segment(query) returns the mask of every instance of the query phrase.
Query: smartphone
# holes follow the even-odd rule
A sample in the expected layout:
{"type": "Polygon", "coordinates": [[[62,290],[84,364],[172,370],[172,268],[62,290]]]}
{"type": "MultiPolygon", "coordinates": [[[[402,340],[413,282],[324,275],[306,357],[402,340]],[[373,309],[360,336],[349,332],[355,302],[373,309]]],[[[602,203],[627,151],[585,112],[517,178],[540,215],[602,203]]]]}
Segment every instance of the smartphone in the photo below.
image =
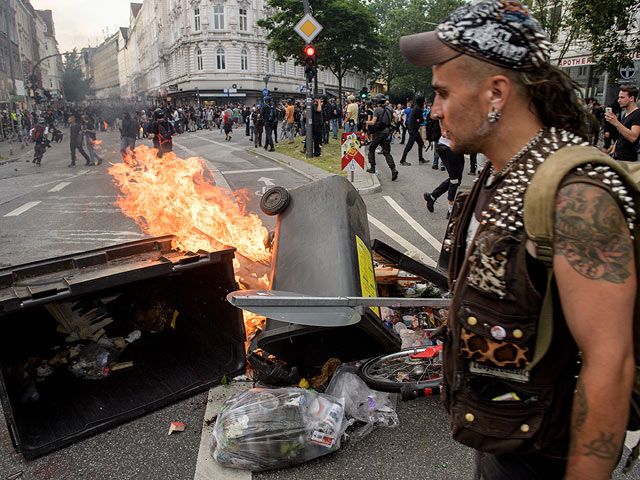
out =
{"type": "Polygon", "coordinates": [[[605,107],[605,113],[607,113],[611,114],[612,112],[612,107],[605,107]]]}

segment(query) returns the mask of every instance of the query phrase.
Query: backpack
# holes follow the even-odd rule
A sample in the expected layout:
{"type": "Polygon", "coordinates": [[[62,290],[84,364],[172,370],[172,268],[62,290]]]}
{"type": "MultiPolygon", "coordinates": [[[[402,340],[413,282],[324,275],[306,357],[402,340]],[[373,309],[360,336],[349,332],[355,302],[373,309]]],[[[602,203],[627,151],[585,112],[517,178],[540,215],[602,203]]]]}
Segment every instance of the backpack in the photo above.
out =
{"type": "Polygon", "coordinates": [[[268,107],[267,122],[269,123],[273,123],[276,117],[274,107],[268,107]]]}
{"type": "MultiPolygon", "coordinates": [[[[564,177],[575,168],[589,163],[608,166],[617,173],[634,202],[636,212],[640,215],[640,162],[628,162],[618,161],[592,147],[574,146],[561,149],[539,165],[526,192],[524,202],[524,223],[526,234],[536,247],[537,258],[545,265],[547,272],[547,288],[539,316],[538,331],[533,357],[527,368],[532,369],[545,354],[550,346],[553,327],[553,294],[551,284],[553,277],[553,239],[556,193],[564,177]]],[[[632,393],[628,430],[640,430],[640,296],[637,292],[635,302],[633,331],[635,364],[635,381],[632,393]]],[[[638,279],[638,286],[640,290],[640,224],[636,221],[634,225],[633,234],[636,275],[638,279]]],[[[628,472],[640,455],[640,440],[633,449],[627,460],[624,471],[628,472]]]]}
{"type": "Polygon", "coordinates": [[[45,129],[44,126],[40,125],[37,125],[34,130],[33,137],[34,141],[40,141],[45,129]]]}

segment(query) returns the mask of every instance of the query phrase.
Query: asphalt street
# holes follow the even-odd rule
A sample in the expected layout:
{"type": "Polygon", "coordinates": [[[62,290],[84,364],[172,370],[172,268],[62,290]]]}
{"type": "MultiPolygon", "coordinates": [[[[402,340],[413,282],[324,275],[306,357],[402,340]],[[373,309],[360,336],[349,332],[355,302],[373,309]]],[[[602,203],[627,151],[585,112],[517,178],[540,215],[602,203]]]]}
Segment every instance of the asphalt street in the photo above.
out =
{"type": "MultiPolygon", "coordinates": [[[[5,423],[0,421],[0,479],[199,479],[309,479],[327,480],[349,478],[396,479],[412,478],[471,479],[473,452],[449,439],[448,420],[436,397],[398,404],[399,428],[377,428],[360,442],[348,443],[336,453],[287,469],[253,474],[218,467],[209,455],[209,443],[212,420],[226,397],[251,385],[242,381],[229,386],[220,386],[29,462],[14,451],[5,423]],[[183,433],[166,436],[171,421],[182,421],[187,427],[183,433]]],[[[114,204],[118,193],[107,170],[109,164],[122,161],[119,155],[119,135],[112,131],[101,134],[103,165],[93,167],[86,166],[80,156],[76,168],[69,168],[70,155],[67,140],[47,150],[40,168],[32,164],[28,148],[17,160],[0,162],[0,268],[135,240],[146,236],[135,222],[122,214],[114,204]]],[[[377,156],[381,192],[363,196],[368,210],[371,239],[379,239],[397,249],[436,261],[446,224],[446,200],[440,198],[435,213],[428,213],[422,196],[446,178],[446,173],[417,163],[416,145],[409,156],[412,166],[399,167],[399,179],[393,183],[383,157],[377,156]]],[[[219,131],[200,131],[176,136],[174,151],[180,157],[195,156],[204,158],[218,185],[233,190],[246,189],[251,195],[249,209],[259,215],[269,230],[275,228],[275,218],[263,215],[258,206],[261,194],[273,184],[293,189],[311,180],[285,164],[248,149],[252,145],[239,130],[229,143],[219,131]]],[[[398,163],[403,146],[395,144],[391,151],[398,163]]],[[[640,478],[638,468],[627,477],[617,472],[614,478],[640,478]]],[[[465,174],[462,186],[470,186],[474,177],[465,174]]],[[[430,150],[425,158],[433,159],[430,150]]]]}

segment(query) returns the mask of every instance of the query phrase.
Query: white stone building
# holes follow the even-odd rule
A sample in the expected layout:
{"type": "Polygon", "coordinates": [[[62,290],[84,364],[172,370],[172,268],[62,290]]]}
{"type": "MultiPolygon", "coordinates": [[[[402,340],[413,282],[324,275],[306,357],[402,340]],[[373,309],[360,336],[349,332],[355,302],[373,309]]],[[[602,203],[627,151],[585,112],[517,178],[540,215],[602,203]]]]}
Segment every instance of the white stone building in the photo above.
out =
{"type": "MultiPolygon", "coordinates": [[[[36,10],[38,20],[36,23],[36,29],[39,47],[39,56],[41,59],[48,56],[59,54],[58,44],[55,38],[55,29],[52,12],[51,10],[36,10]]],[[[63,68],[61,55],[43,60],[40,65],[41,85],[43,91],[48,93],[53,98],[60,98],[62,95],[62,78],[63,68]]]]}
{"type": "MultiPolygon", "coordinates": [[[[265,5],[265,0],[145,0],[143,4],[132,3],[130,25],[126,33],[126,43],[118,47],[118,62],[122,97],[143,100],[169,101],[175,104],[210,101],[221,103],[229,101],[250,104],[262,101],[262,92],[266,87],[274,98],[302,97],[301,87],[305,86],[304,67],[296,66],[292,60],[285,63],[275,62],[275,53],[267,51],[266,30],[257,26],[257,20],[273,13],[265,5]]],[[[338,87],[337,78],[328,71],[319,71],[318,85],[320,92],[336,96],[338,87]]],[[[343,91],[358,91],[366,83],[363,75],[349,73],[343,80],[343,91]]]]}

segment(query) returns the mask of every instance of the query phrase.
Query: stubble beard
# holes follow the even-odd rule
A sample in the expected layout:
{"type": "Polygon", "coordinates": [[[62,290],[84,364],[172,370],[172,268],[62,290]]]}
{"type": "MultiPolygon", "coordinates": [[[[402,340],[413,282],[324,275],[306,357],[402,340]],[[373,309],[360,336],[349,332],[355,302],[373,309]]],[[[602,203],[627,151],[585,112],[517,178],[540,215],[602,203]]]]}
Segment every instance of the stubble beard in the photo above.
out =
{"type": "Polygon", "coordinates": [[[472,154],[481,152],[482,146],[486,137],[490,135],[493,125],[486,119],[484,119],[479,127],[473,135],[471,135],[466,139],[458,139],[454,137],[451,147],[452,152],[458,154],[472,154]]]}

